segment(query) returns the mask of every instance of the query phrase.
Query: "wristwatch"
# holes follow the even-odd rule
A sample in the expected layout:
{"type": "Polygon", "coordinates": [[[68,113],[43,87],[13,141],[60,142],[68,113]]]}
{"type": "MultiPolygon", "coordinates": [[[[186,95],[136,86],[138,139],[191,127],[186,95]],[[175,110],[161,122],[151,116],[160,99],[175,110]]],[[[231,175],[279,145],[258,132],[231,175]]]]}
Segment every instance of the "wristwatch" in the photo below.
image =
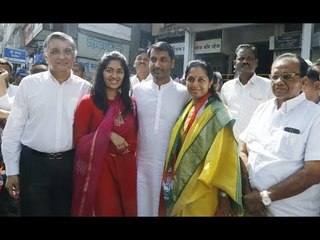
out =
{"type": "Polygon", "coordinates": [[[265,206],[269,206],[270,205],[272,201],[271,198],[270,198],[267,190],[265,190],[260,193],[260,194],[262,198],[262,201],[265,206]]]}

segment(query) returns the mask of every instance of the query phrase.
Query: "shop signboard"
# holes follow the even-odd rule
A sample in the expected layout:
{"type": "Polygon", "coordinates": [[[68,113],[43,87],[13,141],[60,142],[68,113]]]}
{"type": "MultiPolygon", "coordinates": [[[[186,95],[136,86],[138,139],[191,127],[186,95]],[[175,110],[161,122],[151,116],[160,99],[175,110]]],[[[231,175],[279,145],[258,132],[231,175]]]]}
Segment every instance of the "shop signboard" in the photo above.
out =
{"type": "Polygon", "coordinates": [[[300,35],[293,35],[289,36],[279,36],[275,37],[274,41],[274,49],[291,49],[300,48],[301,46],[300,39],[300,35]]]}
{"type": "Polygon", "coordinates": [[[16,64],[25,64],[26,62],[27,52],[24,50],[14,49],[8,48],[4,48],[3,55],[3,57],[11,62],[11,63],[16,64]]]}

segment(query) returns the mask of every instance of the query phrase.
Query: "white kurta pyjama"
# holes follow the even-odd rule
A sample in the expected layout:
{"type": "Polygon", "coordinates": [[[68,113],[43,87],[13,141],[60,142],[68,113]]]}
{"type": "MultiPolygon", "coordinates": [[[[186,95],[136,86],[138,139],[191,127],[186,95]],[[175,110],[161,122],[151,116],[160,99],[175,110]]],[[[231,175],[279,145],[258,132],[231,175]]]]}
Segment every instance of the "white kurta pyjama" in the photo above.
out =
{"type": "Polygon", "coordinates": [[[162,176],[170,136],[172,128],[182,110],[190,98],[190,96],[185,86],[175,82],[171,79],[168,83],[160,87],[152,81],[145,81],[135,87],[133,93],[135,99],[137,104],[137,114],[139,127],[138,130],[137,167],[138,171],[137,176],[137,190],[138,212],[138,216],[158,216],[159,201],[162,176]]]}

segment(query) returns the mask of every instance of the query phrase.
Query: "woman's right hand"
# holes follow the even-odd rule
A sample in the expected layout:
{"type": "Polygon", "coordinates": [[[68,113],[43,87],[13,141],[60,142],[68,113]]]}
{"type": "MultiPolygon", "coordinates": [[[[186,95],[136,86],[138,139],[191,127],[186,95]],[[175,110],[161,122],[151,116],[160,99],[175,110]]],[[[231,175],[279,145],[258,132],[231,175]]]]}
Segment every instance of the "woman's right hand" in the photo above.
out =
{"type": "Polygon", "coordinates": [[[111,133],[111,141],[116,147],[119,151],[125,151],[129,146],[129,145],[124,138],[117,134],[118,133],[112,132],[111,133]]]}

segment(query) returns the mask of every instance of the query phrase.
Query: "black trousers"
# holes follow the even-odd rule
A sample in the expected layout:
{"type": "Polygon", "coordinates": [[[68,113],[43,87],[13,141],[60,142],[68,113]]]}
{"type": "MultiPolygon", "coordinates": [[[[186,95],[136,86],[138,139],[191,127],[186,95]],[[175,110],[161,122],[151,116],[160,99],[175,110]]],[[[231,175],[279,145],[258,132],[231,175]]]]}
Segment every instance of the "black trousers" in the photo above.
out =
{"type": "Polygon", "coordinates": [[[20,187],[20,198],[21,216],[70,216],[72,196],[74,151],[67,151],[57,158],[53,158],[43,153],[40,153],[24,145],[22,148],[20,159],[20,173],[19,177],[20,187]]]}

